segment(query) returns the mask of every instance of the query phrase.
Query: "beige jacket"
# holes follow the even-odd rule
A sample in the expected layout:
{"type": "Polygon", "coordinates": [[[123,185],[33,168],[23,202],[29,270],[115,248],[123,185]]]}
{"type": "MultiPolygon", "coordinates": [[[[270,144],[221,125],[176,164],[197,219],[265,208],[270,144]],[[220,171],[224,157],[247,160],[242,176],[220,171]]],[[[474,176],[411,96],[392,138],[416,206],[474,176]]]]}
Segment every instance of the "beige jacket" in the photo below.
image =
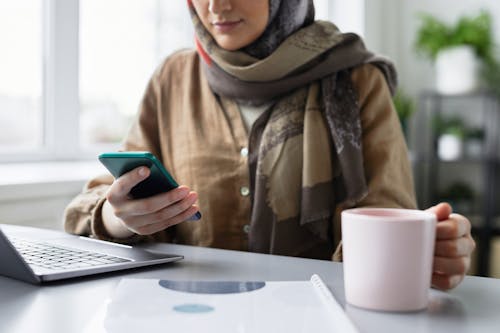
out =
{"type": "MultiPolygon", "coordinates": [[[[90,180],[81,194],[72,201],[65,211],[65,230],[71,233],[91,236],[107,240],[130,243],[145,239],[236,250],[248,250],[248,225],[250,218],[249,172],[245,149],[248,143],[248,135],[236,102],[215,96],[208,85],[197,53],[190,50],[176,53],[167,59],[153,75],[145,93],[139,113],[123,145],[124,150],[149,151],[156,155],[179,183],[186,185],[198,193],[200,210],[203,216],[201,221],[188,221],[148,237],[135,236],[125,240],[111,238],[104,228],[101,217],[101,209],[107,189],[113,180],[112,176],[104,175],[90,180]]],[[[387,85],[381,72],[372,65],[364,65],[352,70],[352,81],[358,92],[363,132],[363,154],[369,193],[358,206],[395,207],[416,208],[411,170],[406,145],[387,85]]],[[[340,243],[340,206],[333,221],[333,237],[336,245],[340,243]]],[[[330,258],[332,253],[320,256],[330,258]]]]}

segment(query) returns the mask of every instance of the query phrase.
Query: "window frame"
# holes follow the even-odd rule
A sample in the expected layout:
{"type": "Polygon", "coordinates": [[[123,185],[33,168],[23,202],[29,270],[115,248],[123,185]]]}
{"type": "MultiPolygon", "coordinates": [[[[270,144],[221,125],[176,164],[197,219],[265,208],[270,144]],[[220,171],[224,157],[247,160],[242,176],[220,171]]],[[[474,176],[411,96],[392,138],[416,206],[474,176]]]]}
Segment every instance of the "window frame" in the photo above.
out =
{"type": "Polygon", "coordinates": [[[15,152],[0,152],[0,163],[15,162],[72,161],[94,159],[98,152],[106,150],[113,150],[117,149],[117,144],[101,145],[96,145],[91,148],[86,148],[81,145],[79,136],[80,128],[79,63],[79,32],[80,0],[42,0],[42,25],[41,29],[42,47],[42,101],[41,106],[42,132],[41,145],[33,148],[23,148],[15,152]]]}
{"type": "Polygon", "coordinates": [[[58,160],[65,159],[78,159],[80,154],[79,127],[80,100],[79,93],[79,0],[44,0],[44,34],[43,103],[44,122],[43,129],[43,144],[46,150],[46,159],[58,160]]]}

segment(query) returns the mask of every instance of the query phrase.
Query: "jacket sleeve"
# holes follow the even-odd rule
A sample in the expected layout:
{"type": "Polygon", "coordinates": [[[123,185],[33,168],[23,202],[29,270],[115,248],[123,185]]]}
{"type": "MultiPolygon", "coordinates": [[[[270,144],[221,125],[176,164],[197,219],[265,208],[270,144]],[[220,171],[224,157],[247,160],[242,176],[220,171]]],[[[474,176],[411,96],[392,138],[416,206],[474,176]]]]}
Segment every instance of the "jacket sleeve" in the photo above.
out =
{"type": "Polygon", "coordinates": [[[410,163],[409,155],[402,129],[387,85],[383,75],[374,65],[364,65],[352,74],[354,84],[358,89],[361,114],[361,120],[363,131],[363,156],[368,187],[368,195],[356,206],[363,207],[378,207],[415,209],[416,205],[412,169],[410,163]]]}
{"type": "MultiPolygon", "coordinates": [[[[369,193],[355,206],[360,207],[375,207],[415,209],[417,205],[414,191],[413,176],[406,143],[397,114],[395,110],[390,92],[382,72],[373,65],[367,64],[354,69],[351,77],[358,94],[358,98],[363,135],[362,143],[365,174],[369,193]]],[[[334,228],[335,243],[340,244],[341,227],[340,214],[345,207],[338,207],[336,214],[334,228]]],[[[339,245],[333,256],[333,260],[341,260],[341,246],[339,245]]]]}
{"type": "MultiPolygon", "coordinates": [[[[105,229],[102,219],[102,207],[106,199],[106,193],[113,181],[112,175],[101,175],[89,181],[85,186],[82,192],[72,200],[70,204],[66,207],[64,214],[64,226],[66,231],[73,234],[83,235],[105,240],[123,243],[134,243],[145,240],[158,241],[171,241],[170,231],[160,232],[150,236],[146,236],[134,235],[126,239],[117,239],[110,236],[105,229]]],[[[134,121],[131,128],[124,141],[120,150],[131,151],[149,151],[159,156],[160,151],[159,146],[158,125],[156,117],[159,103],[160,89],[160,74],[162,66],[161,65],[151,78],[144,94],[137,117],[134,121]]]]}

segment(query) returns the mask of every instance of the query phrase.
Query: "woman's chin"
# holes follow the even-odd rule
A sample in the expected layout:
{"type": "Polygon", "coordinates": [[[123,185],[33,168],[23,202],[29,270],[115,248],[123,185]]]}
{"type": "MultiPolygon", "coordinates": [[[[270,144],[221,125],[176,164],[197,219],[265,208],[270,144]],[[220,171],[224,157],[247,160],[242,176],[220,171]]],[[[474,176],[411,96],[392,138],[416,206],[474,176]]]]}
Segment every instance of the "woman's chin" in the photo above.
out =
{"type": "Polygon", "coordinates": [[[228,46],[224,44],[217,43],[220,47],[220,48],[225,50],[228,51],[236,51],[242,48],[240,47],[228,46]]]}
{"type": "Polygon", "coordinates": [[[246,46],[245,44],[241,43],[241,41],[235,42],[224,40],[225,41],[216,40],[218,46],[227,51],[236,51],[246,46]]]}
{"type": "Polygon", "coordinates": [[[251,44],[258,39],[260,35],[252,36],[245,35],[239,34],[233,34],[231,35],[228,34],[224,35],[215,35],[214,38],[219,47],[225,50],[230,51],[236,51],[241,49],[251,44]]]}

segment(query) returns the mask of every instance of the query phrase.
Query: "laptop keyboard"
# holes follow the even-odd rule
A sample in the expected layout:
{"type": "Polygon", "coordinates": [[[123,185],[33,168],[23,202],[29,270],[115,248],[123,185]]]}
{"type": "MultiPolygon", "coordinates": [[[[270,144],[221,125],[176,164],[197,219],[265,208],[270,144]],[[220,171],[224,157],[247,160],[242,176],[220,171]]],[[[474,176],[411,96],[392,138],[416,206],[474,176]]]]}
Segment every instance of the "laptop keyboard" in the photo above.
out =
{"type": "Polygon", "coordinates": [[[130,262],[131,260],[95,252],[86,251],[72,248],[35,241],[16,238],[10,238],[11,242],[19,252],[28,264],[49,269],[58,270],[81,268],[126,262],[130,262]]]}

